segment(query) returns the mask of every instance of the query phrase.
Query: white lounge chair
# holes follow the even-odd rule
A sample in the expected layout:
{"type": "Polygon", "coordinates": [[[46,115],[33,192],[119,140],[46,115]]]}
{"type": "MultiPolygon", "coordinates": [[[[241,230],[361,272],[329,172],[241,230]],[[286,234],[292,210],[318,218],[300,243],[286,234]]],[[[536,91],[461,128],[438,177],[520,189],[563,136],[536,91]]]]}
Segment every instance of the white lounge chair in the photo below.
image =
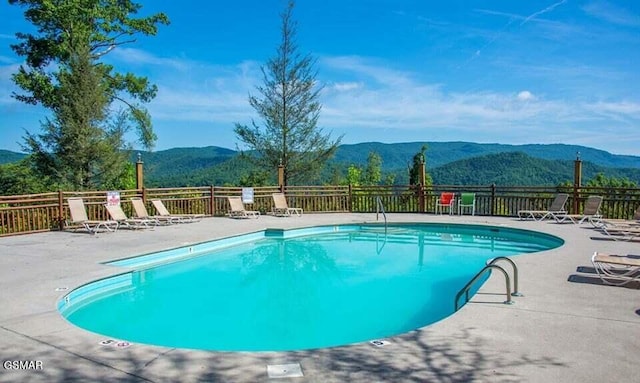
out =
{"type": "Polygon", "coordinates": [[[293,208],[289,207],[287,202],[286,197],[283,193],[273,193],[272,195],[274,206],[272,211],[275,216],[290,216],[294,214],[298,216],[302,216],[303,212],[303,208],[293,208]]]}
{"type": "Polygon", "coordinates": [[[597,228],[600,230],[610,238],[617,241],[632,241],[640,238],[640,225],[613,225],[600,223],[597,228]]]}
{"type": "Polygon", "coordinates": [[[85,206],[82,198],[78,197],[68,198],[68,202],[71,219],[69,223],[76,225],[80,225],[90,233],[95,235],[102,227],[107,231],[116,231],[119,225],[117,221],[107,220],[89,220],[87,215],[85,206]]]}
{"type": "Polygon", "coordinates": [[[594,252],[591,261],[598,275],[603,282],[607,284],[621,286],[640,278],[640,256],[636,255],[627,255],[625,256],[606,254],[594,252]]]}
{"type": "Polygon", "coordinates": [[[520,220],[530,219],[537,220],[541,221],[548,218],[555,218],[555,216],[567,213],[565,209],[565,205],[568,199],[568,194],[564,193],[558,193],[555,197],[551,204],[547,210],[522,210],[518,211],[518,216],[520,220]]]}
{"type": "Polygon", "coordinates": [[[261,212],[257,211],[246,210],[243,203],[241,197],[228,197],[228,201],[230,206],[230,209],[228,213],[229,217],[234,218],[259,218],[261,212]]]}
{"type": "Polygon", "coordinates": [[[151,201],[159,216],[169,218],[174,220],[174,222],[178,222],[182,223],[199,221],[201,219],[205,217],[205,214],[173,214],[168,211],[164,204],[162,200],[158,199],[153,199],[151,201]]]}
{"type": "Polygon", "coordinates": [[[595,224],[602,218],[599,211],[602,203],[603,197],[601,196],[589,196],[585,202],[584,209],[582,214],[562,214],[554,215],[554,218],[558,224],[559,223],[570,222],[576,224],[581,224],[586,221],[595,224]]]}
{"type": "Polygon", "coordinates": [[[595,221],[595,226],[599,228],[605,226],[611,228],[627,228],[640,227],[640,204],[639,204],[633,215],[632,219],[616,219],[604,218],[596,222],[595,221]]]}
{"type": "Polygon", "coordinates": [[[131,202],[134,210],[134,214],[136,218],[143,219],[147,219],[155,221],[156,225],[176,223],[179,222],[179,217],[166,216],[158,215],[150,215],[147,210],[143,200],[140,198],[131,198],[131,202]]]}
{"type": "Polygon", "coordinates": [[[105,207],[110,216],[113,220],[118,222],[119,227],[125,227],[131,229],[139,229],[148,228],[155,225],[155,220],[138,218],[130,218],[126,216],[120,205],[114,205],[106,204],[105,207]]]}

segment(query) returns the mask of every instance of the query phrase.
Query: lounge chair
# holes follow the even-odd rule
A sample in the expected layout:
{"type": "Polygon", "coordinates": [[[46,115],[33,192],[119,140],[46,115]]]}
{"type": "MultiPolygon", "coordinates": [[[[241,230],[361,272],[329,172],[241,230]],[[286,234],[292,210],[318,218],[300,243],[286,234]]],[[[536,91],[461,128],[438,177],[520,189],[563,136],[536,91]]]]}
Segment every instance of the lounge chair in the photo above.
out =
{"type": "Polygon", "coordinates": [[[228,197],[228,201],[230,206],[230,209],[227,215],[232,218],[259,218],[261,212],[255,211],[246,210],[242,201],[241,197],[228,197]]]}
{"type": "Polygon", "coordinates": [[[102,227],[107,231],[117,231],[119,225],[117,221],[107,220],[89,220],[87,215],[85,206],[82,198],[76,197],[68,198],[68,202],[71,219],[69,223],[82,226],[84,228],[91,234],[96,234],[102,227]]]}
{"type": "Polygon", "coordinates": [[[640,225],[620,225],[600,224],[597,228],[612,239],[618,241],[632,241],[640,238],[640,225]]]}
{"type": "Polygon", "coordinates": [[[442,192],[439,198],[436,199],[435,212],[437,215],[438,213],[442,214],[444,209],[447,208],[450,215],[453,214],[453,209],[455,201],[455,194],[452,192],[442,192]]]}
{"type": "Polygon", "coordinates": [[[640,278],[640,255],[625,255],[627,256],[605,254],[594,252],[591,261],[600,279],[606,284],[620,286],[624,285],[632,281],[640,278]]]}
{"type": "Polygon", "coordinates": [[[119,204],[115,205],[105,204],[105,207],[110,216],[113,220],[118,222],[119,227],[125,227],[131,229],[139,229],[148,228],[155,225],[156,220],[149,219],[135,218],[131,218],[127,217],[119,204]]]}
{"type": "Polygon", "coordinates": [[[136,218],[154,220],[156,225],[165,224],[169,224],[179,222],[179,217],[156,215],[151,216],[148,212],[145,205],[143,200],[140,198],[131,198],[131,202],[134,210],[134,214],[136,218]]]}
{"type": "Polygon", "coordinates": [[[290,216],[293,214],[300,216],[304,213],[302,208],[292,208],[288,207],[288,204],[285,195],[282,193],[273,193],[272,196],[274,204],[272,211],[275,216],[290,216]]]}
{"type": "Polygon", "coordinates": [[[458,201],[458,214],[461,215],[465,208],[466,209],[470,209],[471,213],[471,215],[475,215],[475,193],[463,193],[462,192],[458,201]]]}
{"type": "Polygon", "coordinates": [[[565,205],[568,199],[568,194],[564,193],[558,193],[555,197],[548,209],[549,210],[522,210],[518,211],[518,216],[520,220],[530,219],[537,220],[541,221],[548,218],[554,218],[558,215],[566,214],[565,205]]]}
{"type": "Polygon", "coordinates": [[[205,217],[205,214],[171,214],[165,206],[162,200],[158,199],[151,200],[151,201],[159,216],[166,217],[173,219],[175,223],[176,222],[184,223],[187,222],[194,222],[199,220],[205,217]]]}
{"type": "Polygon", "coordinates": [[[582,214],[562,214],[554,215],[554,218],[558,224],[559,223],[570,222],[576,224],[581,224],[585,221],[593,223],[598,222],[601,218],[599,211],[602,203],[603,197],[601,196],[589,196],[585,202],[584,209],[582,214]]]}
{"type": "Polygon", "coordinates": [[[640,227],[640,204],[635,211],[632,219],[602,219],[596,222],[595,221],[595,226],[599,228],[605,226],[617,228],[640,227]]]}

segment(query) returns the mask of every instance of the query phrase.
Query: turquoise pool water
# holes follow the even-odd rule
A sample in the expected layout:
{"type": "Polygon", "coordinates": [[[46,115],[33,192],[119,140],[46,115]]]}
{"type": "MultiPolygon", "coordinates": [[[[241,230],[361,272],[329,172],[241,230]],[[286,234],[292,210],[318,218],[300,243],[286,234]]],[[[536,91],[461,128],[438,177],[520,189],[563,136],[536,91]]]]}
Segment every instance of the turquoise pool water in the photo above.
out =
{"type": "Polygon", "coordinates": [[[86,330],[126,341],[171,347],[227,351],[266,351],[295,350],[334,346],[392,336],[425,326],[454,313],[454,296],[491,258],[541,251],[560,246],[563,241],[553,236],[527,231],[484,226],[423,224],[419,225],[390,225],[387,232],[379,225],[328,226],[287,231],[270,230],[118,261],[113,265],[133,267],[138,270],[88,284],[71,292],[60,301],[59,310],[68,321],[86,330]]]}

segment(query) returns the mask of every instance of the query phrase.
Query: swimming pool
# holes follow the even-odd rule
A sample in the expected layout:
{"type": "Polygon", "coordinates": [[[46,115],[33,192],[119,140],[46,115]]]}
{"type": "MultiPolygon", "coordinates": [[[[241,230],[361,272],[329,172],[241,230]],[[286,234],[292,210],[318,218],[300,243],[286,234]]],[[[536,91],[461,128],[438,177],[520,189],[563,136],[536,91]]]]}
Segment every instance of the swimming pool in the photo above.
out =
{"type": "Polygon", "coordinates": [[[70,322],[84,329],[103,335],[133,342],[172,347],[226,351],[270,351],[295,350],[334,346],[387,337],[416,329],[437,321],[453,313],[455,295],[491,258],[547,250],[562,245],[562,239],[541,233],[493,226],[417,224],[394,224],[387,227],[363,224],[328,226],[291,230],[268,230],[116,261],[111,265],[130,267],[133,271],[87,284],[67,294],[58,304],[61,314],[70,322]]]}

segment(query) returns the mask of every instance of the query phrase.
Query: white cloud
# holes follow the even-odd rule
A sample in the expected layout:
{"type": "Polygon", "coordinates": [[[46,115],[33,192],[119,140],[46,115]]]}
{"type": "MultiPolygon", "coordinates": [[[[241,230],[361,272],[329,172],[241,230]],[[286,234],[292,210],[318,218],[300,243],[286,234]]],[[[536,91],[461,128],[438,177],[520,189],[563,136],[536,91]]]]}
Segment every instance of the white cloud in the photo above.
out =
{"type": "Polygon", "coordinates": [[[150,65],[167,67],[172,69],[183,70],[187,69],[190,63],[186,60],[171,58],[165,58],[156,56],[145,51],[133,48],[118,47],[105,56],[110,60],[116,60],[124,63],[138,65],[150,65]]]}
{"type": "Polygon", "coordinates": [[[634,117],[640,119],[640,102],[633,102],[623,101],[618,103],[610,102],[601,102],[591,105],[595,110],[604,110],[615,113],[623,114],[634,117]]]}
{"type": "MultiPolygon", "coordinates": [[[[155,119],[161,119],[173,121],[222,123],[231,126],[236,122],[249,122],[250,118],[254,113],[248,102],[248,96],[257,92],[255,87],[261,83],[261,73],[258,64],[250,61],[246,61],[237,65],[229,66],[209,65],[205,63],[189,63],[189,69],[182,72],[160,72],[156,77],[160,80],[152,79],[158,86],[158,94],[149,107],[150,112],[155,119]]],[[[187,65],[187,61],[183,63],[177,62],[178,66],[187,65]]]]}
{"type": "Polygon", "coordinates": [[[534,100],[535,98],[535,96],[530,92],[525,90],[518,93],[517,98],[518,100],[523,101],[527,101],[534,100]]]}
{"type": "Polygon", "coordinates": [[[11,98],[11,94],[18,89],[11,78],[14,73],[17,73],[19,66],[18,64],[12,64],[8,65],[0,65],[0,105],[2,105],[18,103],[19,102],[12,97],[11,98]]]}
{"type": "Polygon", "coordinates": [[[634,13],[628,10],[606,1],[592,1],[583,7],[584,12],[592,16],[610,23],[626,26],[636,27],[640,26],[640,15],[634,13]]]}
{"type": "Polygon", "coordinates": [[[334,90],[338,92],[346,92],[355,90],[359,89],[363,87],[363,84],[360,82],[337,82],[339,83],[334,83],[327,86],[327,87],[330,91],[334,90]]]}
{"type": "Polygon", "coordinates": [[[409,84],[412,82],[410,73],[388,68],[383,62],[378,64],[371,60],[364,60],[357,56],[336,56],[334,57],[323,57],[320,61],[320,65],[325,67],[333,71],[346,72],[359,78],[365,78],[372,79],[380,84],[390,86],[400,86],[404,84],[409,84]]]}
{"type": "Polygon", "coordinates": [[[635,102],[621,101],[619,102],[599,102],[587,104],[586,106],[594,115],[594,117],[599,117],[601,120],[614,122],[617,124],[635,124],[638,126],[640,119],[640,102],[635,102]]]}

